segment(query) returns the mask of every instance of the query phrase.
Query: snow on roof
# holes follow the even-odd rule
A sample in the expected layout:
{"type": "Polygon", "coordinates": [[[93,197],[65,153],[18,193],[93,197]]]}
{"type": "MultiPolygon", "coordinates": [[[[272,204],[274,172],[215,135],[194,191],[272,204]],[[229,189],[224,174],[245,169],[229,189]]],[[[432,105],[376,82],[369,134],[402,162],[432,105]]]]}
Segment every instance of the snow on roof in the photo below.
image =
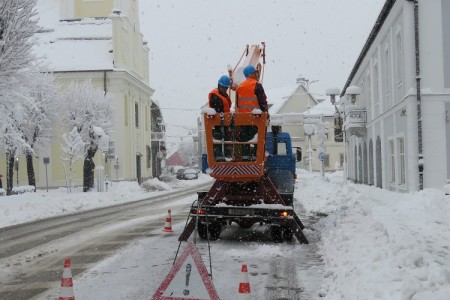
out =
{"type": "Polygon", "coordinates": [[[329,99],[327,99],[325,100],[305,111],[304,114],[319,115],[321,114],[325,116],[334,116],[335,112],[335,106],[331,103],[329,99]]]}
{"type": "Polygon", "coordinates": [[[46,44],[42,44],[36,47],[38,53],[47,57],[50,69],[53,71],[70,71],[93,70],[113,69],[113,60],[112,53],[108,53],[112,48],[112,40],[90,40],[89,42],[81,40],[59,40],[54,43],[46,44]]]}
{"type": "Polygon", "coordinates": [[[271,114],[275,114],[279,112],[279,111],[299,87],[299,83],[295,85],[288,86],[276,88],[266,90],[267,99],[270,107],[269,109],[269,113],[271,114]]]}
{"type": "Polygon", "coordinates": [[[40,18],[39,25],[43,26],[43,30],[37,35],[39,41],[34,50],[38,56],[46,57],[50,71],[75,71],[98,70],[113,69],[113,63],[112,24],[110,19],[106,18],[97,19],[89,18],[79,20],[61,21],[58,20],[59,12],[54,6],[59,7],[58,3],[53,0],[40,0],[37,6],[37,10],[40,18]]]}
{"type": "Polygon", "coordinates": [[[41,26],[45,29],[54,28],[56,23],[58,23],[59,19],[60,0],[38,0],[36,5],[36,9],[38,13],[39,17],[39,23],[38,21],[39,26],[41,26]]]}

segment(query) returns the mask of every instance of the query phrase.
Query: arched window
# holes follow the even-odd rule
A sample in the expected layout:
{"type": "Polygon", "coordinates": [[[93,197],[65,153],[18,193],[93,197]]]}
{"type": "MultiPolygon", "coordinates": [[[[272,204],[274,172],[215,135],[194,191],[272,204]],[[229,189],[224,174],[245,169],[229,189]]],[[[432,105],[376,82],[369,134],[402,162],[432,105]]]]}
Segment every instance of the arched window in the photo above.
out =
{"type": "Polygon", "coordinates": [[[358,154],[357,147],[355,144],[354,151],[354,177],[353,177],[355,182],[358,182],[358,154]]]}
{"type": "Polygon", "coordinates": [[[381,141],[379,136],[378,135],[376,142],[376,175],[377,179],[376,182],[376,186],[382,188],[382,165],[381,146],[381,141]]]}
{"type": "Polygon", "coordinates": [[[374,166],[373,147],[373,143],[372,138],[369,143],[369,164],[369,185],[374,185],[374,166]]]}
{"type": "Polygon", "coordinates": [[[366,184],[368,184],[369,183],[368,178],[368,153],[367,144],[368,143],[364,142],[363,151],[363,170],[364,178],[363,182],[366,184]]]}
{"type": "Polygon", "coordinates": [[[361,183],[363,183],[363,165],[362,152],[361,143],[358,148],[358,170],[359,168],[358,177],[358,181],[361,183]]]}

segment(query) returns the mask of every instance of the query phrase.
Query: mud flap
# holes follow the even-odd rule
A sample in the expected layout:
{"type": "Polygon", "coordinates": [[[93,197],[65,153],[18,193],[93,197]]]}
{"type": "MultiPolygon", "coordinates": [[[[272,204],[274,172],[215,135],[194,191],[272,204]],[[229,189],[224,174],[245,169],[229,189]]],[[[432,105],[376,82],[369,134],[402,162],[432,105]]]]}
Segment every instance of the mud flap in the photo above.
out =
{"type": "Polygon", "coordinates": [[[309,243],[302,231],[305,227],[304,226],[294,211],[293,219],[289,221],[288,225],[298,240],[301,244],[309,244],[309,243]]]}
{"type": "Polygon", "coordinates": [[[179,235],[178,241],[187,241],[187,240],[195,229],[196,223],[196,217],[192,217],[188,224],[185,227],[183,231],[180,236],[179,235]]]}

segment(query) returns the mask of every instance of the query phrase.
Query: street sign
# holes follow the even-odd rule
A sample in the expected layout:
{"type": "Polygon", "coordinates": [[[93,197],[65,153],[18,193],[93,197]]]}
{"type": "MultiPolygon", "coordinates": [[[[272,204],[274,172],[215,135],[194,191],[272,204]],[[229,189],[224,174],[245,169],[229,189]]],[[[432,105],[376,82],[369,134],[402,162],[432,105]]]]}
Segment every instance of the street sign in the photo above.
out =
{"type": "Polygon", "coordinates": [[[44,165],[45,164],[49,164],[50,162],[50,158],[48,157],[44,157],[43,160],[44,165]]]}
{"type": "Polygon", "coordinates": [[[319,159],[320,161],[324,161],[326,156],[324,152],[320,152],[319,155],[319,159]]]}
{"type": "Polygon", "coordinates": [[[104,135],[99,138],[99,146],[98,146],[101,150],[103,152],[107,152],[109,148],[109,143],[110,139],[108,135],[104,135]]]}
{"type": "Polygon", "coordinates": [[[210,280],[208,272],[195,245],[191,242],[190,242],[180,257],[175,263],[169,273],[153,296],[152,300],[167,300],[171,299],[184,300],[194,299],[199,300],[219,300],[219,297],[211,280],[210,280]]]}

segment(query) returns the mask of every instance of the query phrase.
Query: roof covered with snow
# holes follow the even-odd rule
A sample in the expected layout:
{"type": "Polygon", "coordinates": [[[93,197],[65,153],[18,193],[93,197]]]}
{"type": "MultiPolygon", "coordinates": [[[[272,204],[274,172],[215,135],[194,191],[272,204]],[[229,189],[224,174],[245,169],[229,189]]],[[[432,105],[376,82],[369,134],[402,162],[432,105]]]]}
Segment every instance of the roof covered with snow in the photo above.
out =
{"type": "Polygon", "coordinates": [[[331,103],[329,99],[325,99],[327,100],[322,101],[308,110],[303,113],[305,114],[318,115],[322,115],[331,117],[334,116],[335,112],[335,106],[331,103]]]}
{"type": "Polygon", "coordinates": [[[300,86],[301,85],[297,84],[295,85],[287,86],[276,88],[266,90],[267,100],[270,106],[269,111],[270,114],[275,114],[279,112],[279,111],[300,86]]]}
{"type": "Polygon", "coordinates": [[[38,43],[33,50],[40,56],[46,57],[49,65],[49,69],[53,71],[69,71],[98,70],[113,69],[113,65],[112,24],[110,19],[106,18],[63,21],[58,20],[59,12],[58,10],[59,6],[58,2],[54,0],[39,0],[36,8],[39,14],[39,23],[43,28],[38,35],[38,43]]]}

